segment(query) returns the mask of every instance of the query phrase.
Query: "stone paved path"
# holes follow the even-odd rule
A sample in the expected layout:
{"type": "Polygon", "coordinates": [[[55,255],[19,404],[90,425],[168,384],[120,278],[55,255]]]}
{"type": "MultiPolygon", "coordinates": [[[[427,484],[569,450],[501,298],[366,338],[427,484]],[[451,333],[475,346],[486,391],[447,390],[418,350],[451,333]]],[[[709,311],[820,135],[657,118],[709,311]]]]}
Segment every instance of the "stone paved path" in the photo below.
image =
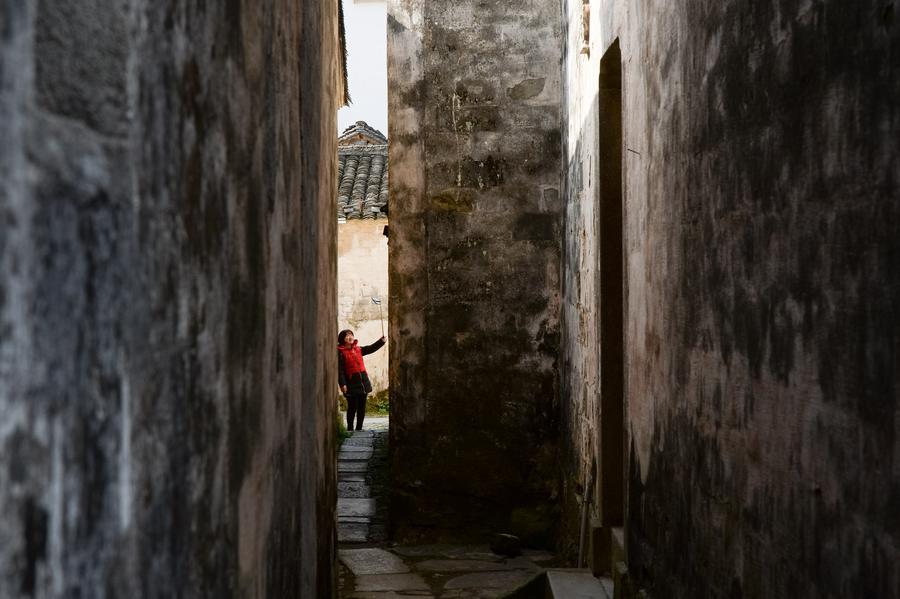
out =
{"type": "Polygon", "coordinates": [[[487,546],[467,546],[445,545],[350,548],[345,544],[338,550],[342,569],[338,596],[348,599],[394,599],[415,597],[421,599],[488,599],[499,598],[520,587],[543,572],[542,565],[554,560],[554,555],[544,552],[527,552],[522,557],[506,558],[493,554],[487,546]]]}
{"type": "MultiPolygon", "coordinates": [[[[493,554],[487,546],[432,545],[412,546],[395,546],[387,544],[385,530],[387,494],[382,470],[387,460],[388,419],[367,417],[364,431],[355,432],[341,445],[338,462],[338,482],[339,596],[343,599],[490,599],[502,597],[544,572],[544,568],[554,564],[555,556],[549,552],[525,550],[523,556],[508,558],[493,554]]],[[[565,590],[557,597],[612,599],[612,588],[601,585],[590,574],[556,571],[548,580],[555,591],[565,590]]]]}
{"type": "Polygon", "coordinates": [[[366,543],[383,541],[385,537],[386,506],[383,497],[380,503],[374,495],[375,468],[370,468],[370,463],[380,463],[387,459],[386,452],[388,425],[388,418],[367,416],[364,422],[365,430],[352,432],[352,436],[344,440],[338,455],[338,503],[337,507],[339,543],[366,543]]]}

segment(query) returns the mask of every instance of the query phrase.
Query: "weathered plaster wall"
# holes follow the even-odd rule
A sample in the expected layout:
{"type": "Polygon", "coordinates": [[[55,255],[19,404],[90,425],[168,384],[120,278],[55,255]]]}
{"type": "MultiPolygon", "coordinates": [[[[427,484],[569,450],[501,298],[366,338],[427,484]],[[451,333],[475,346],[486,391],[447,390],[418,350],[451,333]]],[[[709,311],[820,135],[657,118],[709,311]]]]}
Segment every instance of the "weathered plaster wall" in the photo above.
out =
{"type": "MultiPolygon", "coordinates": [[[[352,219],[338,225],[338,329],[351,328],[362,344],[370,344],[382,336],[382,326],[387,333],[388,299],[388,239],[382,234],[387,221],[383,219],[375,220],[364,220],[352,219]],[[372,296],[381,299],[381,308],[371,302],[372,296]]],[[[388,388],[388,362],[389,348],[385,347],[373,354],[369,354],[365,359],[366,368],[375,392],[388,388]]]]}
{"type": "Polygon", "coordinates": [[[631,572],[658,597],[900,597],[900,404],[898,400],[898,348],[900,344],[900,205],[897,200],[900,76],[896,6],[890,2],[729,2],[694,0],[677,3],[637,1],[590,2],[590,55],[582,54],[581,2],[566,1],[565,104],[566,217],[563,286],[563,407],[569,526],[577,517],[573,493],[598,449],[597,228],[598,61],[618,37],[623,59],[626,307],[627,547],[631,572]]]}
{"type": "Polygon", "coordinates": [[[338,90],[337,7],[334,3],[284,1],[207,3],[91,0],[76,2],[3,2],[0,13],[0,307],[0,597],[328,597],[333,591],[335,320],[334,123],[338,90]]]}
{"type": "Polygon", "coordinates": [[[509,528],[511,513],[519,508],[542,512],[545,522],[554,502],[558,376],[557,372],[560,251],[559,5],[554,1],[429,3],[416,0],[393,0],[388,4],[391,228],[390,245],[392,442],[396,496],[391,506],[401,534],[423,527],[460,530],[461,523],[487,529],[509,528]]]}

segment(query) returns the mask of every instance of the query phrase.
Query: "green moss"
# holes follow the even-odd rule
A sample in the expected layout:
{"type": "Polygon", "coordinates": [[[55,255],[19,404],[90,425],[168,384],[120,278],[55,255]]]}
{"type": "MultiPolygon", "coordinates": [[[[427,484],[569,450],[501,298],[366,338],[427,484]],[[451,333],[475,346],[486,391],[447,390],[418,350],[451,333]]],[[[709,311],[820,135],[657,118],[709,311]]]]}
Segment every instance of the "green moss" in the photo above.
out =
{"type": "Polygon", "coordinates": [[[337,449],[339,449],[343,441],[350,436],[343,419],[339,413],[336,419],[336,427],[337,449]]]}
{"type": "Polygon", "coordinates": [[[431,197],[431,207],[435,210],[449,212],[471,212],[474,207],[474,194],[471,190],[458,188],[445,190],[432,196],[431,197]]]}

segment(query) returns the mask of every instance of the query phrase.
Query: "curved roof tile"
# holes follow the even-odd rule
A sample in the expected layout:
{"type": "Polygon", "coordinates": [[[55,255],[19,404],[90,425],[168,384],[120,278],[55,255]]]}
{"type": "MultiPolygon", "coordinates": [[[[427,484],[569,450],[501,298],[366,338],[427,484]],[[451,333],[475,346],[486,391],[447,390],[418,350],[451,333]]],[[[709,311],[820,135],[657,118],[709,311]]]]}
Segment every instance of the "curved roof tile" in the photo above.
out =
{"type": "Polygon", "coordinates": [[[339,146],[353,144],[364,145],[368,144],[373,145],[383,145],[387,143],[387,138],[378,130],[369,126],[365,121],[357,121],[354,125],[348,126],[338,138],[338,142],[339,146]]]}
{"type": "Polygon", "coordinates": [[[379,131],[371,127],[363,121],[358,121],[353,125],[347,128],[338,139],[338,183],[337,214],[338,218],[353,219],[371,219],[386,218],[388,198],[388,177],[387,138],[379,131]]]}

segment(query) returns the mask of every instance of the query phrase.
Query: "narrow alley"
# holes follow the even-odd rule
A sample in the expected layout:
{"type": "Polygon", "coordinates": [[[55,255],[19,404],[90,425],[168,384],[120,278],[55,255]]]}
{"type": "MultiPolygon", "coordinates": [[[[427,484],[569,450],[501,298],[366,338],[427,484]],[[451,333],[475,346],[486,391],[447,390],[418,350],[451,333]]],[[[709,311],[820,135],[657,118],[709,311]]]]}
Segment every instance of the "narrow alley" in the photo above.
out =
{"type": "Polygon", "coordinates": [[[355,431],[341,443],[338,458],[338,497],[337,501],[338,543],[379,543],[387,540],[387,503],[389,499],[387,463],[387,440],[388,418],[368,416],[365,430],[355,431]]]}
{"type": "Polygon", "coordinates": [[[368,416],[365,430],[354,432],[342,442],[338,458],[338,489],[337,512],[339,550],[338,597],[350,599],[397,599],[403,597],[418,597],[424,599],[491,599],[499,597],[534,597],[543,599],[545,588],[555,592],[557,597],[596,597],[600,599],[614,599],[613,581],[608,578],[595,579],[588,570],[554,567],[559,559],[549,551],[522,548],[510,534],[499,538],[489,545],[437,544],[400,545],[391,542],[386,530],[386,503],[390,496],[387,451],[388,418],[368,416]]]}

